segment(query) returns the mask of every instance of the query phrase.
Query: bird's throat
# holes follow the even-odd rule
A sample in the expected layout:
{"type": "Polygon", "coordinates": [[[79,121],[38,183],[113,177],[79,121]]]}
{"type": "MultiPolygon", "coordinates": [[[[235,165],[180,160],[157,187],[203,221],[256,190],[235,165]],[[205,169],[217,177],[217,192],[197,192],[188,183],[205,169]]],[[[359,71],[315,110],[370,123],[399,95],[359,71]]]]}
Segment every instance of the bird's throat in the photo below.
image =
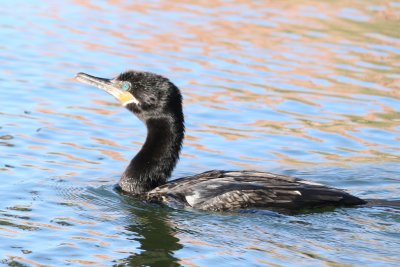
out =
{"type": "Polygon", "coordinates": [[[146,141],[137,155],[133,158],[119,181],[119,185],[123,191],[135,194],[142,194],[151,190],[165,183],[170,176],[178,160],[184,136],[184,127],[182,122],[171,117],[163,117],[165,118],[150,119],[145,122],[148,130],[146,141]]]}

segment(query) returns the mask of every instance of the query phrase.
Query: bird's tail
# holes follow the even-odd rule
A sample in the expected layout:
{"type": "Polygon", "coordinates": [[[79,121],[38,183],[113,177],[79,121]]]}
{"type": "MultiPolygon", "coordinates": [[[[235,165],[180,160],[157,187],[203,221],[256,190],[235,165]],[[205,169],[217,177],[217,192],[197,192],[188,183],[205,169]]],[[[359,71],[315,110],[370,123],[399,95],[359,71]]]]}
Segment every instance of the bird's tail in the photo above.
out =
{"type": "Polygon", "coordinates": [[[362,206],[371,207],[387,207],[400,209],[400,200],[393,200],[375,199],[364,199],[368,202],[362,206]]]}

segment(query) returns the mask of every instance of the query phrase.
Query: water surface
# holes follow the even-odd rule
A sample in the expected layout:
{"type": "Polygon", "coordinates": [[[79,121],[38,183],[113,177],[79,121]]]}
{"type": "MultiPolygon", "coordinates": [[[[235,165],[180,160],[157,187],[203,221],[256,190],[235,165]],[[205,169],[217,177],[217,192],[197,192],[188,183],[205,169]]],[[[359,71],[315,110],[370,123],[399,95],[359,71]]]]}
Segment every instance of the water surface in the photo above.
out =
{"type": "Polygon", "coordinates": [[[255,169],[291,175],[345,189],[359,197],[399,200],[400,184],[400,31],[400,3],[393,1],[147,1],[142,3],[111,1],[2,1],[0,8],[0,175],[0,265],[8,266],[294,266],[397,266],[400,258],[400,214],[398,209],[378,207],[339,209],[330,212],[289,216],[265,211],[223,214],[171,209],[138,201],[118,194],[113,188],[124,168],[140,147],[146,134],[142,124],[104,92],[78,83],[72,79],[80,71],[110,78],[127,69],[151,71],[169,77],[183,92],[187,132],[183,153],[172,179],[212,169],[255,169]]]}

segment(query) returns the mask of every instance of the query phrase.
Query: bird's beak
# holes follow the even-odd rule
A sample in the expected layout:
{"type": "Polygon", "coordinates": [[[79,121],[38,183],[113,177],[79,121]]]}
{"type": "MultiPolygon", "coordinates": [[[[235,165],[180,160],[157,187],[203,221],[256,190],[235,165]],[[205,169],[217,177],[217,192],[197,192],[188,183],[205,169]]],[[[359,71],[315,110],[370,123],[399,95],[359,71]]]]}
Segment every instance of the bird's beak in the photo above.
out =
{"type": "Polygon", "coordinates": [[[131,103],[133,103],[138,104],[139,102],[130,92],[120,89],[120,83],[117,81],[113,79],[107,79],[96,77],[83,73],[78,73],[75,78],[80,82],[99,88],[107,92],[116,98],[121,104],[125,106],[131,103]]]}

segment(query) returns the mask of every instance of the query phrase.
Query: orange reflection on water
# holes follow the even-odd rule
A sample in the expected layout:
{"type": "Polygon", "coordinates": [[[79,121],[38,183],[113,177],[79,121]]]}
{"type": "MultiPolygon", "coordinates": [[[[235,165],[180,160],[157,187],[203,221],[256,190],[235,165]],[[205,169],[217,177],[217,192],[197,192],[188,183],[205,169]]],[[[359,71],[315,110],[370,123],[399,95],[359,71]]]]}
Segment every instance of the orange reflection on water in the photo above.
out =
{"type": "MultiPolygon", "coordinates": [[[[167,66],[169,72],[184,76],[185,72],[192,74],[182,89],[185,97],[185,108],[189,114],[193,104],[201,105],[203,109],[211,110],[234,118],[240,114],[240,104],[253,105],[253,109],[268,109],[288,117],[289,121],[276,121],[260,116],[233,129],[221,127],[205,121],[195,123],[203,129],[194,131],[187,129],[188,135],[197,136],[197,141],[185,142],[189,146],[207,153],[219,153],[208,144],[202,142],[201,134],[205,132],[220,136],[229,141],[258,138],[261,133],[296,137],[322,143],[323,139],[316,135],[310,134],[311,130],[337,134],[344,138],[360,144],[363,148],[355,152],[361,154],[344,156],[348,161],[364,159],[380,161],[382,157],[388,160],[399,160],[398,156],[386,152],[375,153],[375,148],[380,146],[382,150],[394,150],[393,144],[383,145],[358,135],[360,130],[378,129],[398,133],[398,113],[382,101],[374,101],[382,108],[378,113],[377,108],[362,114],[336,114],[328,109],[330,105],[348,107],[370,101],[374,98],[381,97],[400,100],[400,85],[398,55],[394,49],[375,48],[370,45],[399,47],[400,43],[395,26],[400,15],[400,8],[389,1],[379,2],[379,10],[361,2],[338,1],[328,2],[303,1],[299,2],[273,1],[252,2],[239,0],[228,3],[221,1],[168,1],[150,2],[108,1],[110,8],[106,11],[117,14],[122,20],[114,26],[107,27],[110,22],[106,16],[94,16],[91,11],[105,12],[104,3],[77,0],[73,1],[91,16],[88,31],[99,32],[81,42],[88,50],[108,53],[118,58],[122,57],[133,66],[121,66],[122,69],[147,67],[150,62],[135,60],[143,55],[151,55],[161,60],[154,65],[167,66]],[[302,104],[321,110],[320,115],[307,114],[303,109],[295,112],[279,108],[288,101],[302,104]],[[112,42],[102,42],[107,35],[112,42]],[[159,19],[146,19],[148,15],[159,19]],[[250,128],[249,132],[243,131],[246,126],[250,128]],[[204,93],[200,88],[208,88],[204,93]]],[[[103,106],[118,104],[111,102],[104,102],[94,99],[93,103],[104,107],[94,109],[76,106],[71,107],[94,112],[99,115],[116,116],[103,106]]],[[[101,127],[78,115],[57,114],[82,121],[93,127],[101,127]]],[[[59,10],[53,6],[50,14],[42,14],[62,21],[62,16],[57,15],[59,10]]],[[[120,148],[116,141],[104,139],[98,143],[120,148]]],[[[119,160],[124,158],[109,151],[101,152],[119,160]]],[[[326,154],[325,161],[336,161],[334,156],[326,154]]],[[[51,114],[50,109],[41,107],[38,111],[51,114]]],[[[282,160],[288,156],[276,151],[277,155],[282,155],[282,160]]],[[[322,155],[326,152],[315,150],[322,155]]],[[[111,129],[110,125],[100,125],[111,129]]],[[[343,155],[337,157],[343,160],[343,155]]]]}

